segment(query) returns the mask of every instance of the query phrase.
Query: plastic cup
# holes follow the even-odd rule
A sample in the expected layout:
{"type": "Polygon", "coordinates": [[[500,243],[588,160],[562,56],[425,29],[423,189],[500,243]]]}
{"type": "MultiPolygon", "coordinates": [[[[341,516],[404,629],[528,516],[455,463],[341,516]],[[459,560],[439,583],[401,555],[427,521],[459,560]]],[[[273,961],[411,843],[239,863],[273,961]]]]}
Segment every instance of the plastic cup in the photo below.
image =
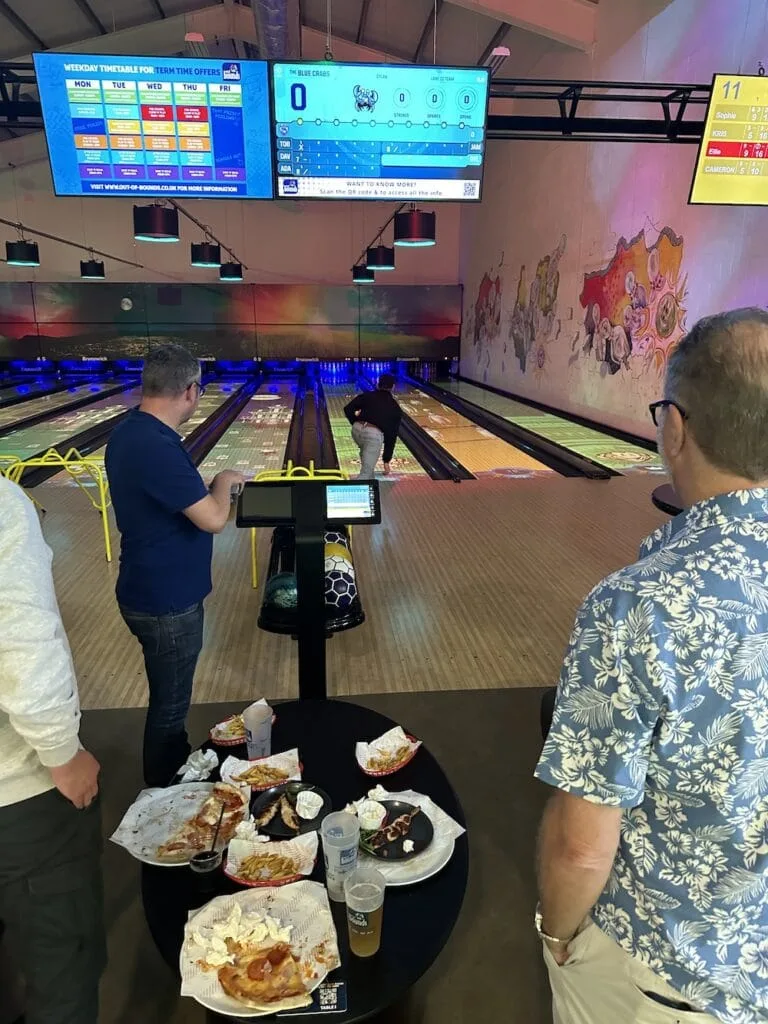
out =
{"type": "Polygon", "coordinates": [[[271,707],[261,704],[256,704],[246,708],[242,715],[245,727],[248,758],[252,760],[270,756],[271,752],[271,733],[273,712],[271,707]]]}
{"type": "Polygon", "coordinates": [[[346,877],[344,884],[350,947],[351,952],[358,957],[365,958],[375,955],[379,950],[381,942],[381,934],[386,883],[384,876],[377,870],[371,867],[359,866],[346,877]]]}
{"type": "Polygon", "coordinates": [[[344,812],[336,812],[326,816],[322,822],[320,832],[322,840],[326,872],[326,883],[330,899],[337,902],[345,902],[344,883],[346,877],[354,871],[357,865],[360,828],[357,816],[344,812]]]}

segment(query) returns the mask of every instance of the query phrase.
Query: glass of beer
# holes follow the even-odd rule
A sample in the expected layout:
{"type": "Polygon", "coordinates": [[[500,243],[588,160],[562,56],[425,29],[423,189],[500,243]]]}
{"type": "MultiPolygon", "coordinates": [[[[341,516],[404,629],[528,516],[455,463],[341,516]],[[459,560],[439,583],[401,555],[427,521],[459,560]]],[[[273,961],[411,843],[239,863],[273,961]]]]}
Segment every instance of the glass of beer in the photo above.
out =
{"type": "Polygon", "coordinates": [[[344,885],[350,945],[351,953],[362,958],[370,957],[376,954],[380,949],[384,898],[386,886],[385,878],[379,871],[371,867],[359,866],[345,879],[344,885]]]}

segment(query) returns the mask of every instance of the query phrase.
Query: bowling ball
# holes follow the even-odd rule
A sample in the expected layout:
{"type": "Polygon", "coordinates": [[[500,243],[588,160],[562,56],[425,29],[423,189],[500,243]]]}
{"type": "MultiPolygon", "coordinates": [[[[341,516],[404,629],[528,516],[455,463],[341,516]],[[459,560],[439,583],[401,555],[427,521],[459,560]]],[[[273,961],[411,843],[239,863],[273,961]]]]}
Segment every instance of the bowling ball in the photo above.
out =
{"type": "Polygon", "coordinates": [[[264,598],[264,605],[270,606],[282,609],[295,608],[297,604],[297,589],[296,576],[292,573],[282,572],[270,577],[265,585],[264,598]]]}
{"type": "Polygon", "coordinates": [[[333,531],[326,531],[325,536],[325,545],[341,545],[347,549],[349,545],[349,541],[345,530],[337,530],[333,531]]]}
{"type": "Polygon", "coordinates": [[[327,544],[325,550],[325,603],[327,608],[331,608],[341,611],[348,609],[357,596],[355,572],[348,549],[338,544],[327,544]]]}

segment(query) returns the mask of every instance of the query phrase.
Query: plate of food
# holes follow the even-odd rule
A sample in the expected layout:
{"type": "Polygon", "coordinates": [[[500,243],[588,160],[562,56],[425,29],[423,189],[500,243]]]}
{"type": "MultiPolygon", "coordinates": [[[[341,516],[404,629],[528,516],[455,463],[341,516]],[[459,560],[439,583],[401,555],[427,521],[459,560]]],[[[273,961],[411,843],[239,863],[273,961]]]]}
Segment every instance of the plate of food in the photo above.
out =
{"type": "Polygon", "coordinates": [[[192,916],[186,924],[180,958],[181,994],[192,998],[211,1011],[240,1018],[263,1016],[311,1005],[311,995],[329,973],[340,965],[336,932],[326,890],[318,883],[304,880],[285,887],[256,888],[215,898],[192,916]]]}
{"type": "Polygon", "coordinates": [[[224,872],[231,880],[239,884],[251,887],[282,886],[298,881],[312,873],[316,862],[319,842],[317,832],[286,841],[264,842],[251,842],[236,838],[231,841],[228,848],[224,872]]]}
{"type": "MultiPolygon", "coordinates": [[[[210,739],[216,746],[240,746],[246,744],[246,732],[242,712],[229,717],[221,722],[214,725],[209,732],[210,739]]],[[[254,704],[267,706],[267,700],[263,698],[254,704]]],[[[272,721],[273,726],[276,721],[277,716],[273,712],[272,721]]]]}
{"type": "Polygon", "coordinates": [[[229,756],[221,766],[221,779],[236,785],[249,785],[253,790],[260,791],[266,790],[290,781],[300,781],[302,771],[297,748],[293,750],[251,761],[229,756]]]}
{"type": "Polygon", "coordinates": [[[197,782],[179,784],[168,788],[145,791],[129,808],[111,839],[128,850],[135,857],[146,864],[173,867],[187,865],[194,854],[210,848],[221,816],[221,821],[216,848],[222,849],[234,835],[237,825],[248,816],[249,789],[223,783],[197,782]]]}
{"type": "Polygon", "coordinates": [[[385,800],[380,802],[366,801],[365,805],[366,809],[373,804],[383,809],[385,813],[378,827],[372,830],[362,828],[365,823],[361,816],[360,848],[366,853],[378,859],[390,861],[401,861],[413,858],[424,852],[432,842],[434,837],[434,829],[430,819],[419,806],[399,800],[385,800]]]}
{"type": "Polygon", "coordinates": [[[317,830],[325,816],[332,811],[332,803],[330,797],[322,790],[308,783],[300,782],[289,782],[263,791],[253,804],[252,812],[256,826],[262,833],[278,838],[290,838],[317,830]]]}
{"type": "Polygon", "coordinates": [[[355,753],[359,766],[365,774],[374,777],[384,777],[399,771],[415,757],[421,743],[398,726],[369,743],[360,742],[356,744],[355,753]]]}

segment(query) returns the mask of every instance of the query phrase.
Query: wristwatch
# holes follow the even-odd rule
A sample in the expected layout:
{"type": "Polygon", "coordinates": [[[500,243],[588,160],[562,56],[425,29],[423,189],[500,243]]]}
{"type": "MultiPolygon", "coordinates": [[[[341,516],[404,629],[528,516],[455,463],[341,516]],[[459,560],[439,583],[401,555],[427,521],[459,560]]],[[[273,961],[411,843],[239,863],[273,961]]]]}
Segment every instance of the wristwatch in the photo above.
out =
{"type": "Polygon", "coordinates": [[[553,944],[563,946],[568,946],[572,940],[573,937],[566,939],[558,938],[550,935],[543,931],[543,921],[540,904],[537,904],[534,922],[537,934],[540,940],[553,944]]]}

